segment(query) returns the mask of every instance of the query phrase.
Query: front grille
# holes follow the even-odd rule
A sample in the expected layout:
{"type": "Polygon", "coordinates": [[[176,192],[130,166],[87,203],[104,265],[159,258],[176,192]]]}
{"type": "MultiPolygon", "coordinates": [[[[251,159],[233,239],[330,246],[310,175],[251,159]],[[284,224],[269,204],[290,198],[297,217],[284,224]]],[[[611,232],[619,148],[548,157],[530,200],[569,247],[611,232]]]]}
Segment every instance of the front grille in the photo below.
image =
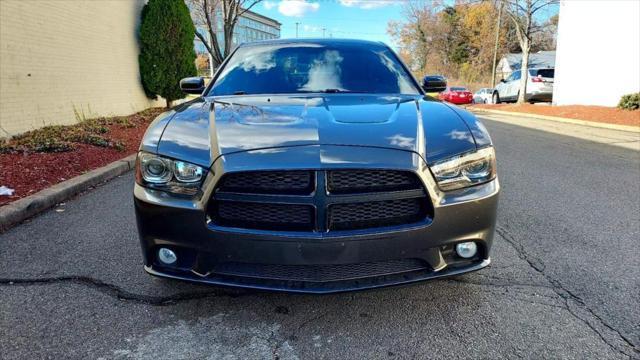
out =
{"type": "Polygon", "coordinates": [[[228,192],[276,194],[308,194],[312,192],[313,188],[313,172],[309,171],[256,171],[252,172],[243,172],[227,174],[221,181],[220,190],[228,192]]]}
{"type": "Polygon", "coordinates": [[[275,230],[313,230],[314,224],[313,207],[306,205],[296,205],[265,203],[238,202],[226,201],[218,201],[215,205],[214,213],[219,224],[223,226],[275,230]]]}
{"type": "Polygon", "coordinates": [[[209,209],[209,217],[215,225],[240,228],[285,231],[308,231],[319,232],[371,229],[419,223],[433,216],[433,208],[421,181],[415,173],[408,171],[386,170],[357,170],[285,171],[262,171],[231,173],[224,176],[214,192],[209,209]]]}
{"type": "Polygon", "coordinates": [[[405,273],[416,271],[423,271],[430,268],[425,262],[419,259],[399,259],[395,260],[349,264],[296,265],[266,264],[254,264],[234,262],[216,264],[212,272],[218,275],[234,276],[243,277],[276,280],[314,282],[324,282],[348,280],[405,273]]]}
{"type": "Polygon", "coordinates": [[[373,192],[388,191],[396,191],[414,189],[420,189],[422,186],[418,178],[413,173],[406,171],[374,170],[337,170],[335,171],[329,171],[327,175],[327,188],[329,192],[338,194],[347,193],[373,192]]]}
{"type": "Polygon", "coordinates": [[[345,204],[337,204],[329,206],[329,230],[347,230],[399,225],[416,222],[426,217],[426,206],[422,206],[425,202],[425,198],[411,198],[407,199],[355,203],[345,204]]]}

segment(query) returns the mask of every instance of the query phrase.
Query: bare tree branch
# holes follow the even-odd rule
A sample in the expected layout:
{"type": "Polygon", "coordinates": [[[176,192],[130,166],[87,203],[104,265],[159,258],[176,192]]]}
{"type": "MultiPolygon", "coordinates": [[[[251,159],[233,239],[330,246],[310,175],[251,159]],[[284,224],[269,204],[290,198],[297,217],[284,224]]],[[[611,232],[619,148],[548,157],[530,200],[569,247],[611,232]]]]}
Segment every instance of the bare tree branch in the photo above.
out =
{"type": "Polygon", "coordinates": [[[232,51],[234,46],[233,37],[239,18],[262,0],[185,0],[191,9],[192,19],[196,28],[206,26],[209,38],[208,40],[196,30],[195,36],[203,42],[207,51],[211,56],[213,63],[211,66],[215,67],[219,66],[232,51]],[[220,40],[218,34],[218,20],[222,20],[222,35],[220,40]],[[220,12],[222,19],[217,18],[220,12]]]}

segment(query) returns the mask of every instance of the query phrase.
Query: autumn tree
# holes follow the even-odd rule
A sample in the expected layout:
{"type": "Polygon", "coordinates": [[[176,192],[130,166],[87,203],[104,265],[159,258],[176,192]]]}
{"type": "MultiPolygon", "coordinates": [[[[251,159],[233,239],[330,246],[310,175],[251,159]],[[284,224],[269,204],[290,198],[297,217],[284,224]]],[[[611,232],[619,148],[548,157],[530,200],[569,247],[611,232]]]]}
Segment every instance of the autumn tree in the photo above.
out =
{"type": "Polygon", "coordinates": [[[196,28],[194,34],[197,38],[201,40],[211,57],[213,63],[211,64],[214,68],[220,65],[233,49],[233,38],[235,29],[241,16],[263,0],[185,0],[190,9],[193,22],[196,28]],[[222,36],[218,38],[218,26],[220,26],[222,31],[222,36]],[[198,31],[198,28],[204,28],[208,36],[198,31]]]}
{"type": "Polygon", "coordinates": [[[521,66],[521,75],[517,103],[521,104],[526,101],[526,86],[528,78],[528,70],[529,56],[534,35],[542,30],[544,26],[539,25],[534,19],[535,14],[541,10],[553,4],[557,3],[557,0],[503,0],[506,12],[514,27],[522,55],[521,66]]]}
{"type": "MultiPolygon", "coordinates": [[[[459,1],[450,6],[436,1],[432,2],[408,2],[403,10],[405,21],[389,23],[388,32],[400,45],[400,56],[407,60],[414,72],[421,76],[428,73],[441,74],[451,79],[458,79],[465,82],[488,82],[493,62],[493,48],[495,41],[495,29],[497,10],[494,3],[488,1],[478,2],[466,2],[459,1]]],[[[504,23],[499,38],[499,50],[504,51],[507,46],[509,24],[504,23]]]]}

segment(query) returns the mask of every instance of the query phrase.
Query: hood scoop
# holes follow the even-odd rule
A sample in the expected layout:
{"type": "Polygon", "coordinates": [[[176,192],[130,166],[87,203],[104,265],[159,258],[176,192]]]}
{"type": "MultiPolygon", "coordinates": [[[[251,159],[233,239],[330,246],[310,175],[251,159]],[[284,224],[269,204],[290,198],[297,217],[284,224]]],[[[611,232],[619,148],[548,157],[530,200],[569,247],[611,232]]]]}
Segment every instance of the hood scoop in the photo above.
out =
{"type": "Polygon", "coordinates": [[[348,103],[344,98],[330,98],[326,99],[327,110],[335,122],[350,124],[384,123],[394,121],[401,103],[397,97],[379,98],[373,98],[369,97],[352,98],[348,99],[348,103]],[[364,105],[362,106],[353,106],[355,105],[364,105]]]}

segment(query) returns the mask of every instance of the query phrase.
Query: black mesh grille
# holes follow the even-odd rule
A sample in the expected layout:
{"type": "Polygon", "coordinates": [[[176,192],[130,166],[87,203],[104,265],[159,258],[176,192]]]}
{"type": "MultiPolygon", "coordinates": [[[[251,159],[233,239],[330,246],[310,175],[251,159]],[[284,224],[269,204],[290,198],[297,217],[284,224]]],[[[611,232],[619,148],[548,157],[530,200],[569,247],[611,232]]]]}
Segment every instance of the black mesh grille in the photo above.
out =
{"type": "Polygon", "coordinates": [[[355,279],[403,273],[428,269],[428,265],[419,259],[399,259],[384,261],[363,263],[345,264],[301,265],[257,264],[249,264],[233,262],[229,263],[222,263],[215,266],[213,272],[220,275],[247,277],[276,280],[315,282],[324,282],[355,279]]]}
{"type": "Polygon", "coordinates": [[[314,216],[313,207],[306,205],[272,204],[226,201],[217,201],[215,208],[215,217],[220,225],[247,228],[278,230],[313,230],[314,226],[314,216]]]}
{"type": "Polygon", "coordinates": [[[329,230],[346,230],[390,226],[415,222],[419,221],[426,216],[424,203],[427,199],[421,198],[404,199],[368,202],[344,204],[334,204],[329,207],[329,230]]]}
{"type": "Polygon", "coordinates": [[[337,171],[329,171],[327,175],[327,187],[330,192],[335,193],[352,193],[367,192],[396,191],[414,189],[421,189],[421,183],[415,174],[407,171],[377,170],[339,170],[337,171]]]}
{"type": "Polygon", "coordinates": [[[389,170],[346,170],[279,171],[261,171],[230,173],[223,176],[213,195],[209,210],[210,218],[215,225],[249,229],[257,229],[283,231],[314,231],[320,233],[337,230],[350,230],[386,227],[420,222],[433,214],[433,209],[429,198],[417,174],[409,171],[389,170]]]}
{"type": "Polygon", "coordinates": [[[220,191],[250,193],[263,193],[268,194],[272,193],[283,194],[310,194],[313,190],[313,172],[309,171],[256,171],[254,172],[249,172],[231,173],[225,176],[219,189],[220,191]]]}

